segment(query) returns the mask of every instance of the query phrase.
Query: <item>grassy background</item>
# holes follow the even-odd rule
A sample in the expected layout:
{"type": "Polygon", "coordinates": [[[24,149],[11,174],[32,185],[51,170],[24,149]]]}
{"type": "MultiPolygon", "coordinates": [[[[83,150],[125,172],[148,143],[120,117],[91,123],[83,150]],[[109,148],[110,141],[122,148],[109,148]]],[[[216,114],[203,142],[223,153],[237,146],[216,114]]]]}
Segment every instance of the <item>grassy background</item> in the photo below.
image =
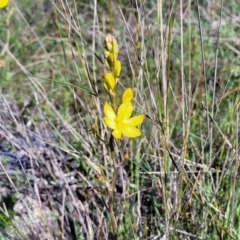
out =
{"type": "MultiPolygon", "coordinates": [[[[97,181],[95,175],[104,172],[106,179],[111,179],[112,167],[106,143],[99,140],[98,136],[108,142],[110,131],[102,124],[103,104],[108,99],[102,84],[104,40],[107,33],[112,33],[117,39],[120,49],[119,58],[122,63],[122,71],[119,81],[120,95],[126,87],[134,88],[136,112],[143,112],[147,117],[141,127],[142,136],[118,145],[121,155],[127,143],[131,158],[121,171],[121,191],[116,193],[116,197],[121,204],[114,207],[118,224],[118,239],[240,239],[240,190],[238,145],[239,135],[239,45],[239,14],[240,8],[237,0],[226,3],[219,1],[87,1],[11,1],[7,8],[0,10],[0,59],[2,66],[0,70],[1,95],[10,104],[15,103],[21,111],[21,122],[13,120],[11,126],[5,128],[9,132],[15,131],[20,124],[24,128],[46,138],[43,132],[51,132],[55,137],[54,147],[62,150],[73,156],[80,166],[77,170],[82,180],[81,187],[95,186],[101,189],[103,198],[108,198],[103,185],[97,181]]],[[[82,222],[74,221],[76,233],[75,239],[110,239],[111,226],[108,213],[100,225],[103,211],[98,205],[91,209],[95,215],[95,220],[90,214],[88,220],[82,222]]],[[[0,124],[4,128],[6,122],[0,124]]]]}

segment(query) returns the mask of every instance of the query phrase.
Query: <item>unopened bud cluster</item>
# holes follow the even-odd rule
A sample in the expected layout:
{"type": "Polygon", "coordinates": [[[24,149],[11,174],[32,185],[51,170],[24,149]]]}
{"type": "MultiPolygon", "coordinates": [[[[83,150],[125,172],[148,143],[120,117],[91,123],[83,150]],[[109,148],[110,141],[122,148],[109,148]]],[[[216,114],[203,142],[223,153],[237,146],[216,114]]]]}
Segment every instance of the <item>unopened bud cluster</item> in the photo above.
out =
{"type": "Polygon", "coordinates": [[[121,70],[121,62],[117,59],[119,51],[118,43],[117,42],[115,37],[108,33],[105,39],[105,49],[104,47],[105,66],[108,71],[109,72],[105,73],[103,77],[105,90],[109,93],[113,92],[115,89],[117,81],[118,76],[119,77],[121,70]]]}

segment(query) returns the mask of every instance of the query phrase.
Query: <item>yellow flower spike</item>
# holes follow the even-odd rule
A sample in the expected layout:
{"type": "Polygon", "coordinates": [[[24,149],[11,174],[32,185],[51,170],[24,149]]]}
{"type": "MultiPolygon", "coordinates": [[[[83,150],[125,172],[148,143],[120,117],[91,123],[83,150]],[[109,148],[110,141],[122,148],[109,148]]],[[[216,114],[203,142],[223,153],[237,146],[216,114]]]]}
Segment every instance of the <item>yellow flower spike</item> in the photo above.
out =
{"type": "Polygon", "coordinates": [[[117,59],[114,65],[113,72],[113,74],[115,78],[119,77],[121,70],[121,62],[118,60],[117,59]]]}
{"type": "Polygon", "coordinates": [[[109,92],[110,90],[114,90],[114,89],[116,85],[116,81],[112,73],[105,73],[103,77],[104,83],[104,85],[107,91],[109,92]]]}
{"type": "Polygon", "coordinates": [[[3,8],[7,6],[9,1],[7,0],[0,0],[0,8],[3,8]]]}
{"type": "Polygon", "coordinates": [[[104,108],[104,112],[106,116],[106,117],[103,118],[104,123],[111,129],[113,129],[112,134],[114,138],[118,139],[122,137],[122,135],[128,137],[133,138],[141,136],[141,132],[136,126],[142,123],[145,117],[144,115],[140,115],[133,117],[131,117],[133,110],[133,106],[131,102],[129,101],[130,102],[125,102],[121,104],[119,108],[118,107],[117,116],[116,114],[112,108],[108,103],[105,103],[104,108]]]}
{"type": "Polygon", "coordinates": [[[133,92],[131,88],[129,88],[125,89],[125,90],[122,97],[122,103],[129,102],[132,100],[133,96],[133,92]]]}

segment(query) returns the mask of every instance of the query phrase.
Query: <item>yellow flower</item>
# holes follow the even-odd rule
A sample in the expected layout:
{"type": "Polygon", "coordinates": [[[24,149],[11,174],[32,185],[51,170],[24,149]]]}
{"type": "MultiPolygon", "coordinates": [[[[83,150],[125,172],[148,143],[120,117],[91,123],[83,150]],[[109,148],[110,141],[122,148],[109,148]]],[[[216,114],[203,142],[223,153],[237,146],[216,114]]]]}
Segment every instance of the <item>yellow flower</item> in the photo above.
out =
{"type": "Polygon", "coordinates": [[[141,132],[136,126],[142,123],[145,117],[144,115],[140,115],[132,117],[131,117],[133,110],[133,106],[130,100],[121,104],[119,108],[118,107],[117,116],[116,114],[112,108],[108,103],[105,103],[104,108],[104,112],[106,116],[106,117],[103,118],[104,122],[109,128],[113,130],[112,134],[114,138],[118,139],[122,137],[122,135],[132,138],[137,137],[141,135],[141,132]]]}
{"type": "Polygon", "coordinates": [[[8,0],[0,0],[0,8],[3,8],[7,6],[8,4],[8,0]]]}

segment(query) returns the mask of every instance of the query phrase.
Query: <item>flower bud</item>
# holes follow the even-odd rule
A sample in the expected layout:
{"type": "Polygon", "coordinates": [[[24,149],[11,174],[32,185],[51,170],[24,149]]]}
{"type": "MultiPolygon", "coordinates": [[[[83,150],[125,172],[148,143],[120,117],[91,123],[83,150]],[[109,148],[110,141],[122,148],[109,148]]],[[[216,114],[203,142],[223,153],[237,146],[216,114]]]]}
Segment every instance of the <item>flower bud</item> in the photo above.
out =
{"type": "Polygon", "coordinates": [[[101,183],[103,182],[103,177],[100,175],[96,175],[96,178],[100,184],[101,183]]]}
{"type": "Polygon", "coordinates": [[[123,155],[124,161],[128,161],[130,157],[129,154],[129,150],[127,147],[124,151],[123,155]]]}
{"type": "Polygon", "coordinates": [[[113,90],[114,89],[116,85],[116,81],[112,73],[105,73],[103,77],[104,83],[104,85],[107,91],[113,90]]]}
{"type": "Polygon", "coordinates": [[[112,53],[114,53],[114,56],[115,54],[117,59],[118,52],[119,50],[116,38],[110,34],[107,34],[106,38],[105,39],[105,49],[112,53]]]}
{"type": "Polygon", "coordinates": [[[122,98],[122,103],[129,102],[132,100],[133,96],[133,92],[131,88],[127,88],[124,92],[122,98]]]}
{"type": "Polygon", "coordinates": [[[106,57],[105,58],[105,65],[108,70],[112,70],[112,69],[114,65],[114,61],[115,63],[116,59],[114,59],[114,55],[113,54],[109,52],[108,56],[106,57]]]}
{"type": "Polygon", "coordinates": [[[119,77],[121,70],[121,62],[118,60],[116,60],[113,68],[113,74],[115,78],[119,77]]]}

